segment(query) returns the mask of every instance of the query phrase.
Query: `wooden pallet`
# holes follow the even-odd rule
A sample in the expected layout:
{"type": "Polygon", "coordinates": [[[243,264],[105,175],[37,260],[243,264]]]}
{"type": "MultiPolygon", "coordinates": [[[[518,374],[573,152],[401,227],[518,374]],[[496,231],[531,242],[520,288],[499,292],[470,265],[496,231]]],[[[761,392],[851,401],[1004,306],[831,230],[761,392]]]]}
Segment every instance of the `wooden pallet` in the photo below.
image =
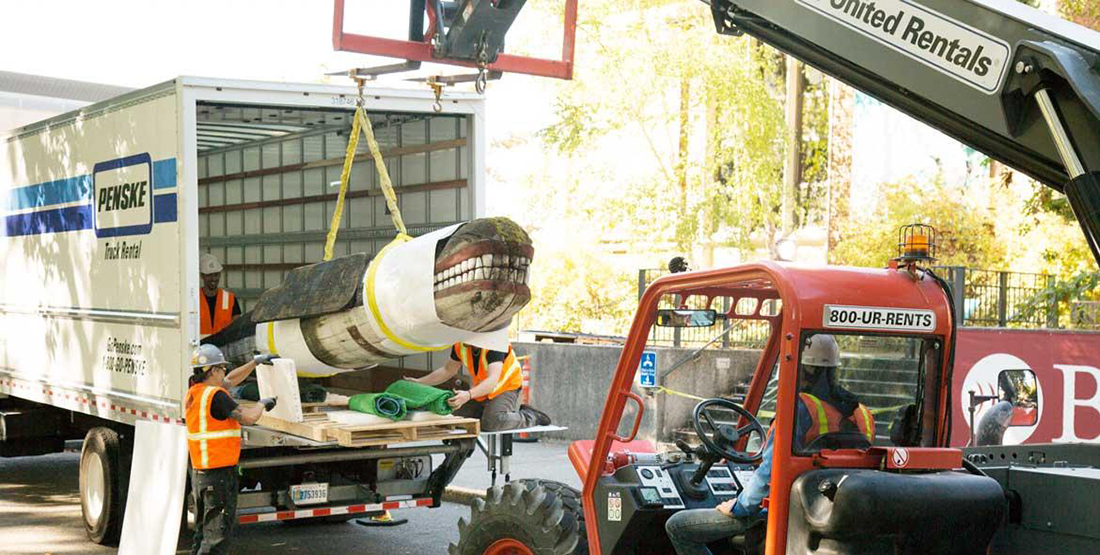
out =
{"type": "Polygon", "coordinates": [[[340,445],[346,447],[360,447],[386,445],[407,442],[477,437],[480,431],[479,419],[452,417],[443,419],[418,422],[406,421],[372,425],[346,425],[332,420],[322,409],[324,404],[303,404],[303,422],[295,423],[265,415],[258,421],[258,425],[275,430],[306,438],[318,442],[336,441],[340,445]]]}
{"type": "Polygon", "coordinates": [[[389,424],[362,426],[339,426],[324,429],[330,438],[336,440],[341,446],[354,447],[375,446],[406,442],[477,437],[480,431],[479,419],[453,417],[448,419],[419,422],[400,421],[389,424]]]}

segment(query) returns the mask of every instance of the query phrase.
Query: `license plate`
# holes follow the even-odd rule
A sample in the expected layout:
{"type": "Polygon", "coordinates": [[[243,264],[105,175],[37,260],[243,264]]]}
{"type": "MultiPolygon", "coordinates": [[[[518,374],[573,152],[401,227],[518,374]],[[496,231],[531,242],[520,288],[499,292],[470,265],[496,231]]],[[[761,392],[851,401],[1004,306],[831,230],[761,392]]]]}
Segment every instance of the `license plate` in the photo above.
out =
{"type": "Polygon", "coordinates": [[[328,499],[328,483],[309,483],[311,484],[292,485],[290,488],[290,500],[296,505],[303,505],[327,503],[328,499]]]}

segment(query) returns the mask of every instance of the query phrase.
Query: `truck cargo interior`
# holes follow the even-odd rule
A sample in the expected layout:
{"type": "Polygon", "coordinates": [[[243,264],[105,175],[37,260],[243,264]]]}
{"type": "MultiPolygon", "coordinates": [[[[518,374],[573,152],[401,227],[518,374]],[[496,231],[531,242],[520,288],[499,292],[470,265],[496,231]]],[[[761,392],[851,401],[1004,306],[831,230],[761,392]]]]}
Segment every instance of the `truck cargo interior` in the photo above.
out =
{"type": "MultiPolygon", "coordinates": [[[[281,284],[290,270],[322,260],[326,236],[335,209],[354,111],[348,107],[327,109],[199,102],[196,108],[200,251],[215,254],[224,265],[222,286],[236,293],[243,312],[252,308],[263,291],[281,284]]],[[[410,233],[417,236],[470,218],[471,193],[467,181],[470,153],[466,143],[471,123],[466,115],[370,111],[369,118],[396,192],[401,213],[410,233]]],[[[333,257],[357,253],[375,254],[396,235],[365,136],[360,138],[333,257]]],[[[390,374],[377,368],[374,372],[352,372],[322,381],[325,386],[354,391],[380,390],[390,374]]],[[[387,367],[429,370],[442,363],[446,353],[427,353],[389,362],[387,367]]]]}

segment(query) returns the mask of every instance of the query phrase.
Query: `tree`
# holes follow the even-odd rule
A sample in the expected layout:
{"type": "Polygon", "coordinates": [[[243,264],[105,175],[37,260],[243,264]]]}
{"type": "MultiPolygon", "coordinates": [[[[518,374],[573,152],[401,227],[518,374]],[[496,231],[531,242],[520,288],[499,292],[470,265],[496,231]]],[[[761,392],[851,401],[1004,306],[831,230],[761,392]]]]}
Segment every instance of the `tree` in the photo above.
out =
{"type": "MultiPolygon", "coordinates": [[[[569,155],[587,152],[611,137],[642,139],[643,151],[634,153],[638,165],[651,165],[654,171],[617,185],[623,193],[619,205],[632,229],[622,229],[620,235],[646,239],[644,243],[672,243],[679,252],[725,244],[751,252],[757,242],[774,243],[782,227],[780,210],[783,154],[788,146],[783,130],[781,72],[773,72],[773,51],[755,47],[750,40],[717,36],[706,6],[692,2],[603,2],[586,8],[591,18],[583,25],[597,44],[596,52],[582,59],[594,59],[591,69],[579,70],[576,82],[559,97],[559,119],[541,135],[548,144],[569,155]]],[[[810,159],[816,162],[821,158],[816,151],[810,159]]]]}
{"type": "MultiPolygon", "coordinates": [[[[578,62],[571,83],[539,83],[555,89],[552,121],[535,138],[515,136],[493,145],[516,155],[538,151],[546,162],[506,181],[512,200],[504,211],[530,230],[536,246],[532,285],[533,301],[521,316],[523,326],[598,333],[625,333],[636,299],[637,267],[663,266],[672,255],[687,255],[697,268],[709,266],[714,248],[732,247],[753,255],[762,244],[773,249],[782,232],[781,201],[784,156],[793,141],[784,135],[784,73],[781,54],[752,40],[717,35],[707,6],[694,0],[596,0],[585,5],[578,26],[578,62]]],[[[801,143],[804,176],[797,197],[798,221],[808,221],[821,211],[806,206],[825,202],[822,187],[805,184],[824,181],[828,141],[827,90],[818,73],[805,84],[806,111],[801,143]]],[[[554,17],[558,7],[542,2],[531,7],[554,17]]],[[[493,159],[509,156],[498,150],[493,159]]]]}
{"type": "Polygon", "coordinates": [[[888,261],[898,255],[898,229],[913,222],[930,225],[938,231],[937,247],[938,265],[955,265],[973,268],[998,268],[1007,261],[1004,247],[997,239],[995,217],[986,210],[967,204],[967,196],[961,188],[944,184],[942,179],[936,179],[933,183],[923,184],[910,180],[883,185],[878,209],[869,217],[850,223],[844,234],[845,240],[838,244],[832,254],[839,264],[868,267],[884,267],[888,261]]]}
{"type": "Polygon", "coordinates": [[[1100,4],[1093,0],[1059,0],[1059,13],[1064,17],[1079,24],[1093,29],[1100,30],[1100,4]]]}

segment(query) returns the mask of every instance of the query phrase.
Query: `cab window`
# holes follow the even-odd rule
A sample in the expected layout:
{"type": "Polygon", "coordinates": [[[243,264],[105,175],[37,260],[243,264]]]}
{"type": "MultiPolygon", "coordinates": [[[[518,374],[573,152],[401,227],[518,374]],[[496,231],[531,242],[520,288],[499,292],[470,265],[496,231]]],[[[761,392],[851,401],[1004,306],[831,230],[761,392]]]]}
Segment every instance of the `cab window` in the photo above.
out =
{"type": "Polygon", "coordinates": [[[806,454],[828,449],[861,449],[876,446],[922,445],[921,436],[933,433],[930,426],[922,426],[922,421],[934,419],[934,412],[925,400],[925,390],[937,391],[935,385],[929,388],[926,379],[938,374],[938,341],[921,337],[849,334],[809,333],[803,335],[798,370],[798,391],[793,448],[796,454],[806,454]]]}

